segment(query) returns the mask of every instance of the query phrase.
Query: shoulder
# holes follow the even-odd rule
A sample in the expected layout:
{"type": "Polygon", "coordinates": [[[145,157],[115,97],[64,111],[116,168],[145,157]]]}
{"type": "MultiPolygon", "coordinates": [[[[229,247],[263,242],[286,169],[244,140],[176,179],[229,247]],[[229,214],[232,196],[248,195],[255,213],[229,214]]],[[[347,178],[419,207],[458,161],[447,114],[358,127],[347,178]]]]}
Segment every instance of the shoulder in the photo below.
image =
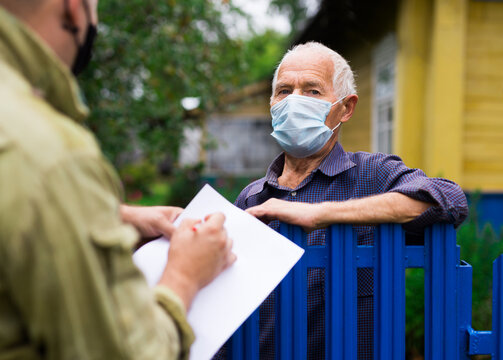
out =
{"type": "Polygon", "coordinates": [[[254,181],[245,187],[238,196],[235,202],[236,206],[242,209],[248,208],[246,200],[251,196],[255,195],[261,192],[264,188],[266,182],[266,178],[264,177],[262,178],[254,181]]]}
{"type": "Polygon", "coordinates": [[[378,152],[374,153],[364,152],[360,151],[355,153],[349,152],[347,153],[350,159],[357,165],[357,169],[359,173],[364,174],[366,173],[371,174],[381,174],[396,170],[397,167],[405,167],[405,165],[400,157],[396,155],[392,154],[387,154],[378,152]]]}
{"type": "MultiPolygon", "coordinates": [[[[23,226],[23,216],[30,213],[42,194],[52,194],[54,200],[63,197],[69,201],[74,197],[78,191],[85,193],[95,188],[108,197],[118,198],[120,191],[120,183],[115,172],[102,155],[93,135],[87,130],[69,118],[58,112],[36,95],[28,84],[19,76],[7,73],[6,81],[0,84],[0,188],[8,189],[0,199],[0,225],[2,236],[23,226]]],[[[54,207],[51,199],[45,203],[47,212],[54,207]]],[[[0,62],[0,76],[5,71],[0,62]]]]}
{"type": "Polygon", "coordinates": [[[23,78],[13,71],[9,71],[8,67],[0,63],[0,75],[6,79],[0,85],[0,136],[3,142],[10,144],[10,150],[17,151],[23,158],[25,164],[30,166],[34,169],[43,169],[52,166],[63,158],[73,153],[85,153],[89,156],[100,157],[101,153],[93,134],[76,122],[53,108],[38,94],[32,88],[23,78]]]}
{"type": "Polygon", "coordinates": [[[382,164],[387,162],[391,162],[395,161],[402,162],[402,160],[399,156],[392,154],[387,154],[378,152],[374,153],[360,151],[358,152],[346,152],[350,159],[358,165],[374,166],[378,166],[382,164]]]}

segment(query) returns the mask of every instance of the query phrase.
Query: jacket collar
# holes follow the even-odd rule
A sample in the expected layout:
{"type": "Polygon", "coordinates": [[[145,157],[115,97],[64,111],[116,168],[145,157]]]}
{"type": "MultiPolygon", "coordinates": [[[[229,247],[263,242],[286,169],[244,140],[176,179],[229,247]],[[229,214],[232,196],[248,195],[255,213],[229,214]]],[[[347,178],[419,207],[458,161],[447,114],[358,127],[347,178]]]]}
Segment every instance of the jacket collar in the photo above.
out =
{"type": "Polygon", "coordinates": [[[83,103],[77,83],[67,67],[60,61],[49,47],[30,29],[0,6],[0,61],[5,63],[24,78],[46,101],[56,109],[74,120],[83,121],[88,114],[88,109],[83,103]]]}

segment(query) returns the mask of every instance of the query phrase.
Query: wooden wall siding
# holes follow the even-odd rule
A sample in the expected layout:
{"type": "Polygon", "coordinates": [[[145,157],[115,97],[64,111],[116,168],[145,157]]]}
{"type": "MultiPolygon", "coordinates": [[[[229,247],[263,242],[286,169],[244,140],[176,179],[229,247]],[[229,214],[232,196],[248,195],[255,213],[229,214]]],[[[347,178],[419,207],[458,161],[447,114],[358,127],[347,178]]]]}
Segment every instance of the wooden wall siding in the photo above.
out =
{"type": "Polygon", "coordinates": [[[394,152],[402,158],[409,167],[424,168],[424,156],[423,151],[424,137],[427,130],[425,124],[426,92],[426,75],[429,58],[432,23],[433,0],[405,0],[400,3],[397,33],[396,84],[395,98],[396,112],[395,110],[394,152]]]}
{"type": "Polygon", "coordinates": [[[423,168],[429,176],[440,176],[448,178],[463,185],[463,129],[462,122],[464,107],[465,44],[466,34],[467,12],[468,8],[466,0],[435,0],[433,8],[431,50],[426,72],[427,80],[426,84],[425,115],[423,138],[424,163],[423,168]]]}
{"type": "Polygon", "coordinates": [[[469,6],[466,39],[466,75],[464,108],[463,159],[464,180],[462,184],[465,190],[503,191],[503,2],[480,2],[470,1],[469,6]]]}
{"type": "Polygon", "coordinates": [[[372,94],[371,71],[371,45],[354,50],[350,53],[342,54],[348,61],[356,76],[357,89],[359,100],[354,113],[350,121],[342,125],[342,129],[339,140],[346,151],[350,151],[354,152],[359,151],[371,151],[371,98],[372,94]]]}

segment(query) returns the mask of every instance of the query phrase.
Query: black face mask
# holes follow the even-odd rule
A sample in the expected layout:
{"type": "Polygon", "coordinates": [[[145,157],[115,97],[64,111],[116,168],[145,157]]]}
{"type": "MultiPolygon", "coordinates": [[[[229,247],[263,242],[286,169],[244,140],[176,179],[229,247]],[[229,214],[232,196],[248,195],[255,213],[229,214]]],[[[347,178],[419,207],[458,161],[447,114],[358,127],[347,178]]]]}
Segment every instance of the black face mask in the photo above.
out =
{"type": "MultiPolygon", "coordinates": [[[[85,4],[87,19],[89,23],[87,30],[86,37],[83,44],[79,44],[78,39],[78,27],[73,24],[65,23],[62,27],[73,34],[78,51],[72,66],[72,71],[75,76],[79,75],[88,65],[92,57],[92,51],[93,47],[97,34],[97,26],[91,23],[90,9],[86,0],[85,4]]],[[[68,11],[68,5],[67,0],[65,0],[65,11],[69,12],[68,11]]]]}
{"type": "Polygon", "coordinates": [[[86,38],[83,44],[78,47],[78,51],[76,57],[72,66],[72,71],[75,76],[79,75],[88,65],[92,58],[92,51],[93,47],[97,34],[97,29],[96,25],[90,24],[88,26],[86,38]]]}

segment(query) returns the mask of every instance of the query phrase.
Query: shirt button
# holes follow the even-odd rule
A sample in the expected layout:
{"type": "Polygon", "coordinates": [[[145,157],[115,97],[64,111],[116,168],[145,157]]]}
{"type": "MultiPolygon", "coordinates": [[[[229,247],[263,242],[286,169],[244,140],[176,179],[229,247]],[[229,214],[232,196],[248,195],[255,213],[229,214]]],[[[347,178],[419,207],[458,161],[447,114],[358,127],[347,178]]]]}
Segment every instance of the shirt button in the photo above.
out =
{"type": "Polygon", "coordinates": [[[298,194],[297,193],[296,191],[292,191],[291,194],[292,197],[294,197],[298,194]]]}

